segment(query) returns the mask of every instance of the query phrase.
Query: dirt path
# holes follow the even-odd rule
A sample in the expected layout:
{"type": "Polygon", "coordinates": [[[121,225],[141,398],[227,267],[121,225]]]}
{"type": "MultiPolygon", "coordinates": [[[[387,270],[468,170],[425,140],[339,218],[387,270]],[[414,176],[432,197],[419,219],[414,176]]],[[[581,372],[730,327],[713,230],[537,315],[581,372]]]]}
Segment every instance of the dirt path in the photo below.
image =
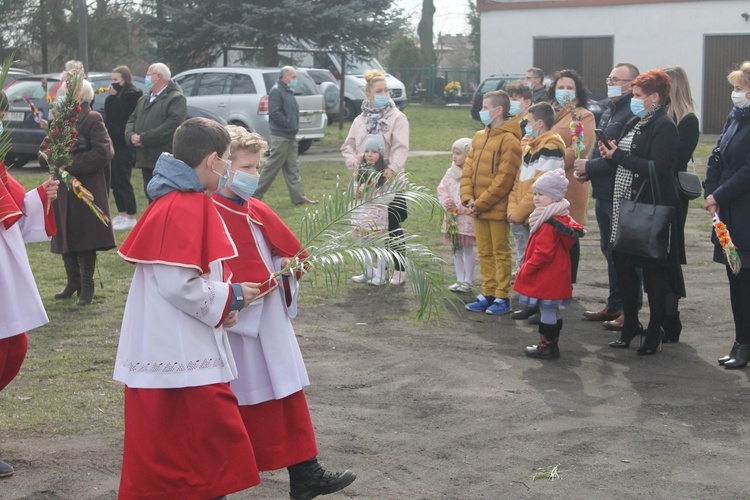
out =
{"type": "MultiPolygon", "coordinates": [[[[733,328],[728,305],[728,289],[723,268],[708,262],[712,250],[704,227],[688,228],[688,297],[681,305],[684,327],[682,343],[665,345],[662,353],[644,358],[636,356],[635,349],[613,350],[605,345],[617,335],[580,319],[583,308],[599,306],[606,294],[606,272],[594,229],[583,241],[581,277],[575,289],[576,301],[565,310],[561,359],[547,362],[526,359],[521,349],[536,339],[534,327],[513,320],[460,311],[456,322],[445,327],[417,328],[402,316],[409,315],[407,293],[398,289],[351,288],[319,307],[305,307],[295,323],[313,384],[307,392],[319,441],[321,461],[330,468],[351,468],[359,477],[340,497],[425,499],[446,498],[742,498],[748,495],[746,458],[750,432],[750,370],[726,371],[714,362],[730,348],[733,328]],[[530,480],[535,468],[560,464],[560,481],[530,480]]],[[[16,440],[11,436],[2,436],[4,457],[19,469],[13,478],[0,481],[0,499],[115,499],[121,450],[120,435],[99,435],[93,428],[91,435],[16,440]]],[[[263,485],[234,495],[231,499],[288,497],[286,472],[263,474],[263,485]]],[[[690,216],[698,227],[706,215],[697,211],[690,216]]]]}

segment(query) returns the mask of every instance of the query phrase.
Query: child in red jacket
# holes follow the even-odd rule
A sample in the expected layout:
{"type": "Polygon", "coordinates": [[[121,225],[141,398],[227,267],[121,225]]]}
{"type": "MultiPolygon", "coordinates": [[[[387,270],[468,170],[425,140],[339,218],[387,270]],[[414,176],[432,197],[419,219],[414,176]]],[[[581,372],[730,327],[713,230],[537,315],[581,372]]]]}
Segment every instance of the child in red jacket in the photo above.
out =
{"type": "Polygon", "coordinates": [[[567,191],[568,181],[562,168],[545,173],[534,183],[533,188],[535,209],[529,217],[530,232],[531,236],[526,249],[523,262],[515,281],[514,288],[520,295],[519,300],[523,303],[528,303],[529,299],[537,299],[540,307],[541,318],[539,326],[540,340],[539,344],[524,348],[526,355],[533,358],[544,359],[559,358],[558,340],[562,326],[562,320],[559,310],[560,306],[569,303],[572,296],[571,267],[569,251],[578,238],[584,235],[583,227],[569,215],[569,203],[564,197],[567,191]]]}

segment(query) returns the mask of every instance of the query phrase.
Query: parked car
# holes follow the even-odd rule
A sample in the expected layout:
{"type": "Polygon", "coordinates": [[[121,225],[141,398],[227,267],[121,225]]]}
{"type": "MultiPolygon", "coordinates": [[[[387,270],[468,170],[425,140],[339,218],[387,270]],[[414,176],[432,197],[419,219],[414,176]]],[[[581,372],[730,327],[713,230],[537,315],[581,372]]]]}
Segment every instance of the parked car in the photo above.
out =
{"type": "MultiPolygon", "coordinates": [[[[216,67],[187,70],[172,78],[182,87],[190,105],[216,113],[230,123],[258,133],[267,140],[271,140],[268,118],[268,93],[278,80],[280,68],[268,67],[216,67]]],[[[299,131],[297,135],[299,152],[304,153],[309,149],[313,141],[322,139],[325,135],[328,121],[325,111],[325,104],[323,96],[313,80],[304,70],[297,70],[298,85],[294,89],[295,97],[299,106],[299,131]]]]}
{"type": "MultiPolygon", "coordinates": [[[[60,79],[60,73],[46,74],[21,76],[5,88],[10,106],[3,119],[4,126],[8,131],[11,138],[11,149],[6,158],[6,162],[18,168],[37,158],[38,149],[45,135],[28,105],[21,96],[26,95],[40,111],[45,120],[49,117],[49,109],[45,96],[45,91],[41,81],[46,78],[49,93],[54,99],[60,79]]],[[[92,72],[87,75],[95,91],[108,87],[111,83],[111,73],[92,72]]],[[[186,118],[201,116],[226,124],[222,118],[214,114],[188,105],[186,118]]],[[[108,94],[102,93],[96,95],[91,107],[105,116],[104,102],[108,94]]],[[[133,76],[133,84],[145,93],[149,93],[142,76],[133,76]]]]}
{"type": "Polygon", "coordinates": [[[326,114],[330,123],[338,116],[340,105],[340,88],[336,79],[330,71],[326,69],[312,68],[303,68],[306,73],[311,77],[318,87],[324,98],[326,109],[326,114]]]}
{"type": "Polygon", "coordinates": [[[14,68],[10,68],[3,83],[3,88],[7,88],[12,82],[21,77],[31,75],[31,72],[22,69],[14,68]]]}
{"type": "MultiPolygon", "coordinates": [[[[483,97],[485,93],[497,90],[504,90],[510,83],[525,80],[525,74],[511,74],[507,75],[500,74],[492,75],[484,79],[477,88],[471,102],[471,115],[474,120],[480,121],[479,114],[483,105],[483,97]]],[[[593,113],[598,127],[598,125],[606,105],[604,102],[599,101],[589,98],[587,109],[593,113]]],[[[545,78],[544,84],[548,86],[551,82],[549,78],[545,78]]]]}

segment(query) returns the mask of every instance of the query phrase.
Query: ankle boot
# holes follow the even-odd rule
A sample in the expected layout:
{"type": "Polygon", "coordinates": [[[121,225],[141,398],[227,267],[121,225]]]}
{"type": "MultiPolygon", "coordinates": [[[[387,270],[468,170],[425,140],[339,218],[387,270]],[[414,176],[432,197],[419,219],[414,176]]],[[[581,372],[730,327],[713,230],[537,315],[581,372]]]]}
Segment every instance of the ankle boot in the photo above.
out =
{"type": "Polygon", "coordinates": [[[559,358],[560,354],[558,344],[559,332],[557,324],[552,325],[541,323],[539,325],[540,341],[538,345],[529,346],[525,348],[525,354],[532,358],[549,360],[555,358],[559,358]]]}
{"type": "Polygon", "coordinates": [[[733,358],[725,362],[724,365],[725,369],[732,369],[743,368],[748,365],[748,361],[750,360],[750,344],[738,344],[736,352],[733,357],[733,358]]]}
{"type": "Polygon", "coordinates": [[[94,276],[96,263],[96,251],[89,251],[79,253],[79,261],[81,285],[81,291],[77,305],[82,306],[88,305],[92,302],[95,290],[94,276]]]}
{"type": "Polygon", "coordinates": [[[674,315],[666,315],[662,324],[662,327],[665,333],[663,343],[675,343],[679,341],[680,334],[682,329],[682,325],[679,312],[674,315]]]}
{"type": "Polygon", "coordinates": [[[718,359],[718,363],[723,366],[727,361],[731,360],[735,356],[740,345],[739,343],[735,341],[733,345],[729,354],[718,359]]]}
{"type": "Polygon", "coordinates": [[[68,253],[66,254],[62,254],[63,263],[66,271],[67,283],[64,289],[58,293],[54,295],[54,299],[66,299],[71,297],[75,293],[80,293],[81,286],[79,265],[77,253],[68,253]]]}
{"type": "Polygon", "coordinates": [[[356,479],[356,475],[352,471],[346,470],[340,473],[336,473],[323,469],[316,458],[291,466],[287,467],[290,478],[290,499],[295,500],[307,500],[322,495],[333,493],[343,489],[349,485],[356,479]]]}

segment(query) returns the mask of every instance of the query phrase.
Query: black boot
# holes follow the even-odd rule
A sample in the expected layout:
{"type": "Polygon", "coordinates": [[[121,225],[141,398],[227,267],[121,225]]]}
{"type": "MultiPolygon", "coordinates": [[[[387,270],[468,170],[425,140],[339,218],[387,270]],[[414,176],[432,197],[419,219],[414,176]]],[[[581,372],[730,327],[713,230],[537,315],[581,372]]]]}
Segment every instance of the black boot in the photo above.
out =
{"type": "Polygon", "coordinates": [[[539,325],[540,341],[538,345],[529,346],[525,348],[525,354],[532,358],[549,360],[555,358],[559,358],[560,354],[558,344],[559,332],[557,324],[551,325],[540,323],[539,325]]]}
{"type": "Polygon", "coordinates": [[[679,312],[674,315],[665,315],[662,327],[665,333],[663,343],[674,343],[679,342],[679,338],[682,330],[682,325],[679,312]]]}
{"type": "Polygon", "coordinates": [[[63,263],[66,271],[67,283],[64,289],[58,293],[54,295],[54,299],[68,299],[75,293],[80,293],[81,286],[79,262],[78,261],[78,253],[70,253],[66,254],[62,254],[63,263]]]}
{"type": "Polygon", "coordinates": [[[723,365],[728,361],[734,358],[740,345],[739,343],[735,341],[733,345],[729,354],[718,359],[718,364],[723,365]]]}
{"type": "Polygon", "coordinates": [[[327,471],[320,465],[316,458],[289,467],[287,467],[290,477],[290,499],[295,500],[306,500],[311,499],[320,495],[324,495],[340,491],[352,483],[357,478],[354,472],[348,470],[338,473],[327,471]]]}
{"type": "Polygon", "coordinates": [[[728,360],[724,364],[725,369],[732,369],[743,368],[748,365],[748,361],[750,360],[750,344],[738,344],[737,349],[732,359],[728,360]]]}
{"type": "Polygon", "coordinates": [[[5,462],[1,460],[0,461],[0,478],[4,478],[12,476],[14,473],[14,468],[5,462]]]}
{"type": "Polygon", "coordinates": [[[511,319],[516,320],[523,320],[527,319],[537,313],[539,309],[538,305],[530,307],[527,305],[522,309],[515,311],[510,315],[511,319]]]}
{"type": "Polygon", "coordinates": [[[80,252],[79,255],[79,259],[81,286],[81,291],[77,305],[82,306],[88,305],[92,302],[95,290],[94,276],[96,264],[96,251],[80,252]]]}

